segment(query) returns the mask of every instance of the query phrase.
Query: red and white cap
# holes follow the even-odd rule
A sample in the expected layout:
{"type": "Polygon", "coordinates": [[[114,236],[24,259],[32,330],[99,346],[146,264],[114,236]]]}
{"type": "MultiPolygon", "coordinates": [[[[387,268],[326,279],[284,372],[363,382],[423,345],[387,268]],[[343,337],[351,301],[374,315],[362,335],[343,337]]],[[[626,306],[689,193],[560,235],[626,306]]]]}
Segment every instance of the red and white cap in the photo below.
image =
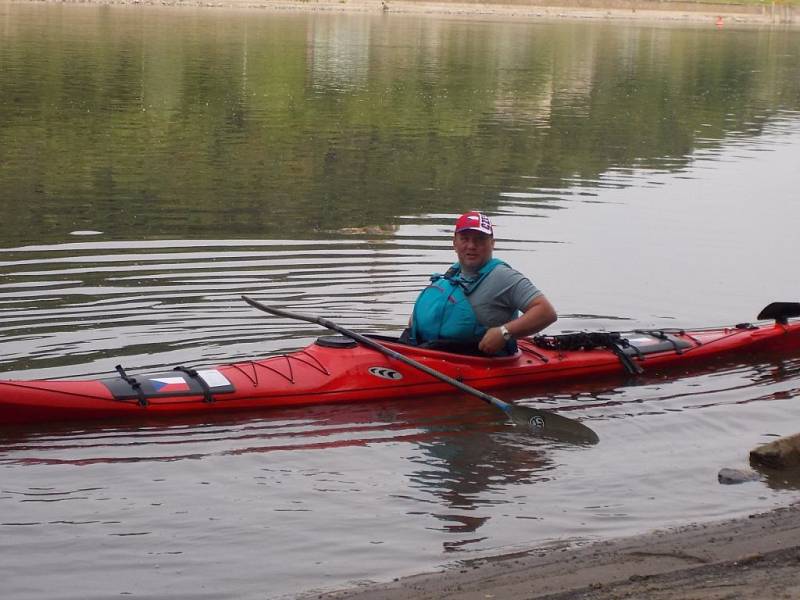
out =
{"type": "Polygon", "coordinates": [[[468,230],[475,230],[491,236],[493,235],[493,227],[489,218],[480,212],[472,211],[463,214],[457,219],[455,227],[455,233],[468,230]]]}

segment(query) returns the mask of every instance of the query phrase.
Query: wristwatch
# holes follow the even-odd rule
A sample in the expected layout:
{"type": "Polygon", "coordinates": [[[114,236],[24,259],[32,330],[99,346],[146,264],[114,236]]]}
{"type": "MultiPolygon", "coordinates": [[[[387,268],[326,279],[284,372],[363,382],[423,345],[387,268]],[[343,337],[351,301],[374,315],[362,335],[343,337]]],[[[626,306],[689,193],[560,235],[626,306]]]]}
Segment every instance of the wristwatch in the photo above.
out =
{"type": "Polygon", "coordinates": [[[505,324],[500,326],[500,330],[503,337],[506,341],[510,341],[513,337],[511,333],[508,329],[505,324]]]}

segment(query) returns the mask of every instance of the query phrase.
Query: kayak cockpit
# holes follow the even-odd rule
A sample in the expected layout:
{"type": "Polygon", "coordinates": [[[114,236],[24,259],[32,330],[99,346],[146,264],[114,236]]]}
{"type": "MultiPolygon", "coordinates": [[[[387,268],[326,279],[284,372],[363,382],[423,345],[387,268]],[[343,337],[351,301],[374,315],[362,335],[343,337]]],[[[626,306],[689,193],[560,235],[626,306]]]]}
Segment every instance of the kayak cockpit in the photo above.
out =
{"type": "MultiPolygon", "coordinates": [[[[480,352],[474,344],[461,344],[449,341],[442,341],[420,345],[414,345],[406,343],[400,338],[386,335],[370,334],[368,337],[404,355],[429,356],[436,357],[455,356],[460,361],[491,361],[492,364],[515,361],[522,354],[519,350],[513,355],[490,356],[480,352]]],[[[358,343],[350,337],[343,335],[329,335],[318,337],[315,341],[315,345],[325,348],[340,349],[347,349],[356,347],[358,343]]]]}

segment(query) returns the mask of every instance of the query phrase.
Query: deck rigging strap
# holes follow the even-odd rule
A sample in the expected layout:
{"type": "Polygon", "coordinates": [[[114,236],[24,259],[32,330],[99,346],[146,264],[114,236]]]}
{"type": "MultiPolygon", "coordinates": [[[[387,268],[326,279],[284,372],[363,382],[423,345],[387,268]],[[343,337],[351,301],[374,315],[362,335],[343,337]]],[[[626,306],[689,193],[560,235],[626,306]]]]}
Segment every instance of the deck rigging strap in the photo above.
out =
{"type": "Polygon", "coordinates": [[[139,405],[144,407],[148,405],[148,401],[143,390],[140,382],[136,378],[128,376],[124,368],[120,365],[116,365],[115,369],[123,380],[137,393],[139,405]]]}
{"type": "Polygon", "coordinates": [[[207,382],[199,375],[198,371],[190,367],[177,366],[172,370],[184,373],[199,384],[202,389],[204,397],[204,402],[209,403],[215,402],[209,386],[207,382]]]}
{"type": "Polygon", "coordinates": [[[538,346],[546,349],[564,351],[589,350],[597,348],[606,348],[613,352],[618,358],[625,369],[630,374],[641,374],[644,370],[625,353],[624,348],[635,348],[617,332],[577,332],[579,333],[563,334],[548,336],[540,335],[533,338],[534,343],[538,346]]]}

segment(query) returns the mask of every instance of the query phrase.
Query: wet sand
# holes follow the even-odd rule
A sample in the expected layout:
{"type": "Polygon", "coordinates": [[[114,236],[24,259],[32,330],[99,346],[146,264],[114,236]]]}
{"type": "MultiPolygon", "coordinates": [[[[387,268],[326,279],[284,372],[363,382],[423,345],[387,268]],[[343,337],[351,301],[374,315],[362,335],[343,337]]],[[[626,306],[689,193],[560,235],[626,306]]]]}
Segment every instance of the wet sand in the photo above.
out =
{"type": "Polygon", "coordinates": [[[367,586],[314,597],[326,600],[485,600],[491,598],[510,600],[536,599],[563,600],[571,599],[608,600],[626,598],[655,600],[696,599],[765,599],[800,598],[800,504],[765,513],[713,524],[696,524],[636,537],[599,542],[578,549],[546,548],[459,565],[439,573],[424,574],[400,579],[388,584],[367,586]]]}

